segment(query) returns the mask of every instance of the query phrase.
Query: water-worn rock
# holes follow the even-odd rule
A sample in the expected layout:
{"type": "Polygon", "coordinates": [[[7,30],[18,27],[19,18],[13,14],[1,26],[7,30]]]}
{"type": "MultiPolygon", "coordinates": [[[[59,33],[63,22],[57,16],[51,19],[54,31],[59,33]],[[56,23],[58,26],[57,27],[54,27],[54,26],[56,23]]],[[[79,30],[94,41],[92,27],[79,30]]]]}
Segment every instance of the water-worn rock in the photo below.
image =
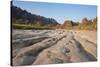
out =
{"type": "Polygon", "coordinates": [[[96,61],[97,59],[97,42],[95,42],[96,40],[96,33],[93,33],[92,31],[91,35],[87,34],[91,32],[91,31],[84,32],[82,31],[78,31],[68,30],[70,31],[62,30],[21,30],[23,31],[19,30],[15,30],[15,32],[13,29],[13,34],[12,47],[13,45],[12,50],[12,65],[16,66],[23,65],[30,65],[34,64],[32,65],[39,64],[47,64],[62,63],[66,63],[81,62],[92,61],[96,61]],[[24,35],[23,33],[24,31],[24,35]]]}

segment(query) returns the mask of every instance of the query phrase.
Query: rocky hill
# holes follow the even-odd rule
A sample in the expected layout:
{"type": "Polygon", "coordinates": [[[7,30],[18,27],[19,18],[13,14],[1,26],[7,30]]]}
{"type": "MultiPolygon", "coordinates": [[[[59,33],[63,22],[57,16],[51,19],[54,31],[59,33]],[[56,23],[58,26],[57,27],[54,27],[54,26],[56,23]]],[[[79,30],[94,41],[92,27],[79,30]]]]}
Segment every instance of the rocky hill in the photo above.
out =
{"type": "Polygon", "coordinates": [[[34,14],[31,13],[18,7],[11,5],[11,15],[12,23],[14,24],[13,27],[15,25],[17,28],[24,25],[24,26],[27,25],[28,26],[29,24],[29,26],[33,25],[33,27],[36,26],[37,28],[42,27],[46,27],[44,26],[49,27],[53,27],[59,23],[54,19],[52,18],[46,18],[46,17],[34,14]]]}

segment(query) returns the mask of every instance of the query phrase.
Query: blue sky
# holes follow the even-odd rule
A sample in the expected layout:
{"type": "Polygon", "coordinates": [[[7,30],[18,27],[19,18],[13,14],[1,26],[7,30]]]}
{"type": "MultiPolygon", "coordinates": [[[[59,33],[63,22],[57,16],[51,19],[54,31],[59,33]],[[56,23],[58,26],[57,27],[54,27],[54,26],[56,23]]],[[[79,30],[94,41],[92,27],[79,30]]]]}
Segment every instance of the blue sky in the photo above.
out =
{"type": "Polygon", "coordinates": [[[78,22],[76,21],[80,21],[83,19],[81,18],[87,17],[88,19],[92,19],[96,17],[97,15],[97,6],[93,5],[85,5],[71,4],[64,4],[58,3],[60,4],[56,3],[50,3],[40,2],[26,1],[13,1],[13,5],[14,5],[28,11],[28,12],[32,12],[30,13],[35,14],[43,16],[49,18],[53,18],[58,21],[58,22],[62,24],[62,22],[63,24],[65,20],[72,20],[78,22]]]}

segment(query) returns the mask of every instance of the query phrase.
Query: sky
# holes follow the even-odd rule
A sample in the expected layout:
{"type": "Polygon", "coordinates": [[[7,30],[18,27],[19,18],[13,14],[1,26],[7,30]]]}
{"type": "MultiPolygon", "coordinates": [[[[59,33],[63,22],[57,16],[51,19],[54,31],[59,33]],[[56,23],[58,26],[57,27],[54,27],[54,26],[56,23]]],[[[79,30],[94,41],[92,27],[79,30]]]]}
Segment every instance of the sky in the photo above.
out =
{"type": "Polygon", "coordinates": [[[92,19],[96,17],[97,15],[97,6],[95,5],[86,5],[72,4],[68,4],[56,3],[52,3],[40,2],[26,1],[15,1],[17,0],[13,1],[13,5],[19,7],[24,10],[26,10],[31,13],[34,14],[40,15],[48,18],[53,18],[58,22],[61,24],[63,24],[65,20],[71,20],[77,22],[79,22],[85,17],[89,19],[92,19]]]}

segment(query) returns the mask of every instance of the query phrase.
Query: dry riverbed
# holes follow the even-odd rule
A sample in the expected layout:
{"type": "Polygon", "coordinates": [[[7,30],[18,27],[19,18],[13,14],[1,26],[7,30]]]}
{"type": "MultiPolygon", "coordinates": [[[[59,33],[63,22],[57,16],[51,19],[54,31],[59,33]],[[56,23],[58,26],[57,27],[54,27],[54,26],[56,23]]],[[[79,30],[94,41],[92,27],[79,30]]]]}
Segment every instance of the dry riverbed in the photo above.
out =
{"type": "Polygon", "coordinates": [[[63,30],[13,30],[12,33],[12,63],[14,66],[25,65],[31,65],[44,64],[67,63],[81,62],[96,61],[97,59],[97,32],[95,31],[75,31],[69,30],[71,31],[63,30]]]}

